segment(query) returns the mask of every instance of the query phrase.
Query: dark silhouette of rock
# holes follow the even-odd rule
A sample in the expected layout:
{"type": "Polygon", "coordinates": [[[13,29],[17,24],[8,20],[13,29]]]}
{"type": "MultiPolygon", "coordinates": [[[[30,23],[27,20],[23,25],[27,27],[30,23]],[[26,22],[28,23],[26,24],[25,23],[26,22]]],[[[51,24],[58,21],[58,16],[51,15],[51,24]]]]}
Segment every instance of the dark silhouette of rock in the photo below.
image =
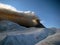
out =
{"type": "Polygon", "coordinates": [[[16,23],[22,26],[27,27],[34,27],[45,28],[40,22],[41,21],[37,18],[39,17],[34,16],[36,15],[22,13],[16,11],[8,10],[10,9],[5,9],[1,8],[0,11],[0,16],[1,14],[0,19],[1,20],[8,20],[16,23]]]}

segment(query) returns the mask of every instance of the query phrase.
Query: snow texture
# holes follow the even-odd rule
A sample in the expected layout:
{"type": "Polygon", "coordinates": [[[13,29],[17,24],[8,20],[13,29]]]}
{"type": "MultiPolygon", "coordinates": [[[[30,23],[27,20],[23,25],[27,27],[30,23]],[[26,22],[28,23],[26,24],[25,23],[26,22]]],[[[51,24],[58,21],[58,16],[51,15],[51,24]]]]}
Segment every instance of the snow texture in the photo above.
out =
{"type": "Polygon", "coordinates": [[[60,33],[57,33],[51,36],[48,36],[47,38],[36,44],[37,45],[60,45],[60,33]]]}
{"type": "MultiPolygon", "coordinates": [[[[27,28],[19,25],[10,21],[2,20],[4,21],[0,21],[0,45],[36,45],[40,44],[40,42],[45,40],[47,37],[48,39],[49,40],[51,39],[49,38],[48,37],[56,34],[56,32],[57,34],[59,30],[58,30],[54,28],[34,28],[36,27],[27,28]]],[[[54,37],[55,37],[55,36],[54,35],[54,37]]],[[[58,36],[58,38],[59,38],[59,37],[58,36]]],[[[60,41],[59,40],[59,42],[60,42],[60,41]]],[[[52,41],[52,43],[53,43],[53,42],[52,41]]],[[[48,42],[49,42],[49,41],[48,41],[48,42]]]]}

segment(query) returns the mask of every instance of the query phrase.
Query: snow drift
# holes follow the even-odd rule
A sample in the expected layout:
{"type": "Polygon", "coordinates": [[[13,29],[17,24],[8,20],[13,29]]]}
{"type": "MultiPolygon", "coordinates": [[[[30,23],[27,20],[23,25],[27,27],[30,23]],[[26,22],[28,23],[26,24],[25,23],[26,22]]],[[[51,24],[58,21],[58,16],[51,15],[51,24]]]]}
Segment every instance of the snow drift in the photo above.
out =
{"type": "Polygon", "coordinates": [[[60,45],[60,33],[57,33],[51,36],[49,36],[45,39],[36,44],[37,45],[60,45]]]}
{"type": "Polygon", "coordinates": [[[15,23],[8,21],[0,21],[0,27],[3,27],[1,28],[0,29],[0,45],[34,45],[41,41],[45,39],[49,36],[53,35],[57,32],[56,31],[55,29],[41,28],[33,28],[35,27],[30,28],[26,28],[19,25],[15,23]]]}

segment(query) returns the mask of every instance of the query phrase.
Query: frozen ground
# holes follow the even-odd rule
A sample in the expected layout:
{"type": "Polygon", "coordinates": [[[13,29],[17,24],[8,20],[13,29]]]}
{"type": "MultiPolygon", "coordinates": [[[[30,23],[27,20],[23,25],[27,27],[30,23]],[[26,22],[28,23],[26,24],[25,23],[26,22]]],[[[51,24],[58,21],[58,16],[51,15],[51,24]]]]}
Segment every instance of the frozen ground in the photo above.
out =
{"type": "Polygon", "coordinates": [[[56,28],[34,28],[33,26],[32,28],[25,28],[26,27],[20,26],[18,24],[9,21],[6,21],[4,20],[4,21],[0,21],[0,45],[57,45],[57,44],[60,45],[60,29],[56,29],[56,28]],[[52,41],[53,40],[53,41],[52,41]],[[57,43],[56,42],[57,42],[57,43]],[[48,44],[47,44],[48,43],[48,44]],[[55,44],[56,43],[56,44],[55,44]]]}

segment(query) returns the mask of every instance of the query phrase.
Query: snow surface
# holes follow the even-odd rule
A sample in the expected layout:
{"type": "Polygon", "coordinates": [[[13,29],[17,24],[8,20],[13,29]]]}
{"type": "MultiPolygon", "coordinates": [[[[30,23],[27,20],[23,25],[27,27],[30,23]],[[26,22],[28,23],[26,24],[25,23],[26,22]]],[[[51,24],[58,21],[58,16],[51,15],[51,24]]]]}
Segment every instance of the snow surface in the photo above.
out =
{"type": "MultiPolygon", "coordinates": [[[[27,10],[29,11],[22,11],[18,10],[14,7],[11,5],[5,4],[0,2],[0,9],[4,9],[3,10],[5,9],[9,10],[13,12],[20,13],[27,14],[27,16],[35,16],[35,13],[31,11],[27,10]]],[[[11,13],[11,12],[10,11],[10,13],[11,13]]]]}
{"type": "Polygon", "coordinates": [[[37,45],[60,45],[60,33],[57,33],[51,36],[49,36],[45,39],[36,44],[37,45]]]}
{"type": "MultiPolygon", "coordinates": [[[[38,45],[39,44],[40,45],[41,42],[45,43],[43,42],[45,39],[48,40],[50,40],[49,36],[52,36],[52,38],[56,37],[52,35],[58,34],[60,30],[60,29],[50,28],[34,28],[36,27],[27,28],[19,25],[10,21],[3,20],[5,21],[0,21],[0,45],[38,45]],[[48,38],[49,39],[47,39],[47,38],[48,38]]],[[[59,37],[60,35],[60,33],[58,37],[57,35],[57,37],[60,39],[59,37]]],[[[60,41],[59,39],[59,43],[60,41]]],[[[48,41],[48,42],[49,42],[50,41],[48,41]]]]}

